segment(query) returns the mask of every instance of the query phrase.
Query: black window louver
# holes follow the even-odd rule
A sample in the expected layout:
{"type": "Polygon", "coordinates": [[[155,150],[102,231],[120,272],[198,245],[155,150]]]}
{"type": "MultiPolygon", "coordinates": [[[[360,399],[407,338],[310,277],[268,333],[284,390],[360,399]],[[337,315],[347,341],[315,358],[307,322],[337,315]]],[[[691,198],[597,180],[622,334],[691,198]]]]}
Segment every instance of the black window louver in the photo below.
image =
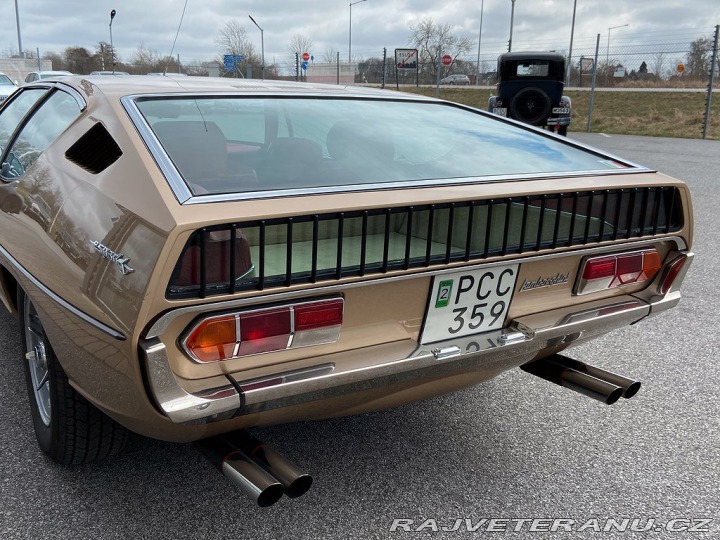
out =
{"type": "Polygon", "coordinates": [[[176,267],[167,290],[168,299],[195,298],[253,290],[259,291],[307,283],[328,282],[351,277],[380,276],[390,271],[428,268],[460,262],[474,263],[496,256],[528,254],[550,249],[587,246],[601,242],[645,238],[673,233],[682,229],[684,223],[680,193],[676,187],[638,187],[441,203],[347,212],[338,212],[240,222],[198,230],[190,238],[176,267]]]}
{"type": "Polygon", "coordinates": [[[67,150],[65,156],[69,160],[86,170],[94,174],[100,173],[116,161],[122,154],[121,149],[104,126],[100,123],[96,123],[67,150]]]}

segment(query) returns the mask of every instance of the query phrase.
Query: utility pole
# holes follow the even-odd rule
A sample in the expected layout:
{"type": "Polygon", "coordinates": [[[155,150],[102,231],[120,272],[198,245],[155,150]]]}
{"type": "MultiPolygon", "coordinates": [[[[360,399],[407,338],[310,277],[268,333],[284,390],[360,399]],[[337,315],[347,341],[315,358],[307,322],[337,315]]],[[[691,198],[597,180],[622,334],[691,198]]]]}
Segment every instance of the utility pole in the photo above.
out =
{"type": "Polygon", "coordinates": [[[511,12],[510,31],[509,39],[508,44],[508,52],[512,52],[512,38],[513,34],[514,14],[515,0],[511,0],[512,4],[511,12]]]}
{"type": "Polygon", "coordinates": [[[15,0],[16,20],[17,29],[18,43],[18,47],[19,57],[23,58],[25,57],[22,46],[20,26],[18,4],[18,0],[15,0]]]}

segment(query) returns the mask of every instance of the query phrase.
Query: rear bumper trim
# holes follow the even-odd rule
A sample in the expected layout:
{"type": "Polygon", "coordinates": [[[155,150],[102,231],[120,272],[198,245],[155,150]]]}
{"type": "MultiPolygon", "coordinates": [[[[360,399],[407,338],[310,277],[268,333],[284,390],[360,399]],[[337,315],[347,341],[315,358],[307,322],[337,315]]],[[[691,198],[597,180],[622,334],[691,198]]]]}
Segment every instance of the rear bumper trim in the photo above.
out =
{"type": "Polygon", "coordinates": [[[639,321],[651,313],[651,304],[630,296],[585,303],[579,311],[576,306],[515,319],[508,328],[473,336],[417,347],[407,358],[395,359],[361,368],[342,371],[330,356],[318,359],[317,367],[259,378],[243,380],[231,375],[228,386],[199,394],[185,392],[170,368],[164,344],[157,338],[141,340],[140,346],[145,358],[150,389],[160,410],[174,422],[179,423],[202,420],[208,421],[296,405],[394,384],[466,373],[491,365],[503,370],[514,368],[535,358],[541,351],[551,347],[566,346],[576,340],[596,336],[639,321]]]}

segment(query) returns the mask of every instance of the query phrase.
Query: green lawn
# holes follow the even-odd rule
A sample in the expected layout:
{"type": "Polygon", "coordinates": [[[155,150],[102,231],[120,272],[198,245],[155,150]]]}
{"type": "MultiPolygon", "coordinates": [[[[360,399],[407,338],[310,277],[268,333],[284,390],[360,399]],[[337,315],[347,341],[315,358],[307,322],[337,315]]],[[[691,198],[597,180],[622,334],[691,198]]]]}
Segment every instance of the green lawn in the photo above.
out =
{"type": "MultiPolygon", "coordinates": [[[[644,92],[604,91],[598,90],[595,94],[591,131],[618,134],[689,138],[701,138],[707,93],[677,92],[644,92]]],[[[491,93],[490,89],[440,87],[440,98],[485,109],[491,93]]],[[[570,131],[586,131],[590,95],[590,91],[569,91],[565,93],[572,99],[573,111],[573,121],[570,127],[570,131]]],[[[715,93],[712,100],[711,117],[707,138],[720,140],[720,94],[715,93]]],[[[403,90],[428,96],[435,96],[435,88],[425,87],[403,87],[403,90]]]]}

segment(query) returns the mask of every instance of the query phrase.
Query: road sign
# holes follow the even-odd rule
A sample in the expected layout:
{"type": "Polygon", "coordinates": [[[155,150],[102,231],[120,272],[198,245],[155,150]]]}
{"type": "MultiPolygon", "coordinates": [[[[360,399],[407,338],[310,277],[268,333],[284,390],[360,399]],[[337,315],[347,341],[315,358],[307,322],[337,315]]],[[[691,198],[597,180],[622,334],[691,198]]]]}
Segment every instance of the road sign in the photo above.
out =
{"type": "Polygon", "coordinates": [[[227,54],[223,56],[224,71],[235,71],[237,64],[241,63],[244,59],[244,55],[239,55],[227,54]]]}
{"type": "Polygon", "coordinates": [[[583,57],[582,59],[581,57],[581,73],[584,74],[590,74],[593,72],[594,64],[594,60],[591,58],[587,58],[583,57]]]}
{"type": "Polygon", "coordinates": [[[418,49],[395,49],[395,56],[397,69],[402,70],[417,70],[418,66],[418,49]]]}
{"type": "Polygon", "coordinates": [[[308,66],[308,62],[307,61],[303,61],[301,65],[302,69],[303,70],[307,70],[308,66]]]}
{"type": "Polygon", "coordinates": [[[445,66],[450,66],[452,63],[452,58],[451,56],[446,54],[442,56],[442,64],[445,66]]]}
{"type": "Polygon", "coordinates": [[[308,52],[304,52],[303,54],[302,52],[302,57],[303,61],[308,62],[310,58],[310,56],[308,52]]]}

